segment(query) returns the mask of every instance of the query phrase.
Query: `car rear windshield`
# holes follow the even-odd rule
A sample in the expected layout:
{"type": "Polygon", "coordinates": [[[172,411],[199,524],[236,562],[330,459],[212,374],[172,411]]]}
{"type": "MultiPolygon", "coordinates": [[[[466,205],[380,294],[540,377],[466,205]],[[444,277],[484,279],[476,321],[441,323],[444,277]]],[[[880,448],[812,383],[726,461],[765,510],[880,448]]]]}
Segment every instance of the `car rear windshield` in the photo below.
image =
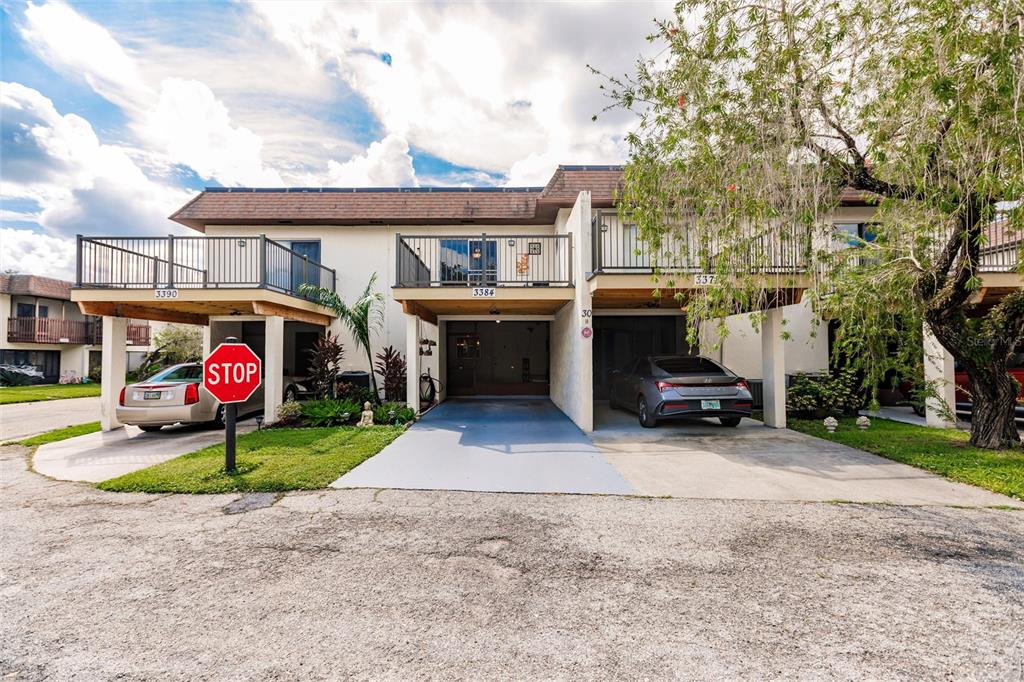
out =
{"type": "Polygon", "coordinates": [[[189,383],[199,383],[202,379],[202,365],[184,365],[166,369],[154,375],[146,381],[155,382],[159,381],[189,383]]]}
{"type": "Polygon", "coordinates": [[[698,357],[674,357],[656,359],[654,364],[660,369],[668,375],[692,375],[725,374],[724,370],[716,364],[706,359],[698,357]]]}

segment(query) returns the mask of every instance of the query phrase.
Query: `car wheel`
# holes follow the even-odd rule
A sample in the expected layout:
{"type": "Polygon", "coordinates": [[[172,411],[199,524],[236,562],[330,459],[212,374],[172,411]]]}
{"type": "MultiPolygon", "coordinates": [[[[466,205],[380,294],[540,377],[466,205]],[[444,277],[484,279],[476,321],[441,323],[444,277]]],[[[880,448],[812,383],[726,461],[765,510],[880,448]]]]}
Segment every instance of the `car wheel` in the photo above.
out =
{"type": "Polygon", "coordinates": [[[720,417],[719,420],[722,425],[728,427],[737,427],[741,422],[742,417],[720,417]]]}
{"type": "Polygon", "coordinates": [[[298,393],[294,386],[289,386],[286,390],[284,396],[284,402],[297,401],[298,393]]]}
{"type": "Polygon", "coordinates": [[[162,430],[162,425],[139,425],[140,429],[145,432],[156,432],[162,430]]]}
{"type": "Polygon", "coordinates": [[[650,414],[646,399],[644,397],[640,397],[638,401],[638,416],[640,425],[645,428],[654,428],[658,421],[650,414]]]}
{"type": "Polygon", "coordinates": [[[211,423],[215,427],[213,428],[224,429],[225,427],[225,408],[223,404],[217,406],[218,407],[214,418],[211,423]]]}

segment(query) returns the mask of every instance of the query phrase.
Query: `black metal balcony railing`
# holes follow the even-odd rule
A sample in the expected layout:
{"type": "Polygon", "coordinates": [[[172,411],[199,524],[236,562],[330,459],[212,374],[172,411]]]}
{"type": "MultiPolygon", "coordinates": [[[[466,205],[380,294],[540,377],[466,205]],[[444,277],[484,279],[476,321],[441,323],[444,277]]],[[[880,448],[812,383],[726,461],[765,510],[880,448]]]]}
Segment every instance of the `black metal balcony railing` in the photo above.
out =
{"type": "MultiPolygon", "coordinates": [[[[646,273],[658,270],[668,272],[699,273],[708,271],[701,263],[701,253],[713,260],[715,252],[723,252],[728,244],[704,240],[698,235],[685,229],[665,234],[657,248],[642,239],[635,225],[623,221],[616,211],[596,210],[592,221],[593,269],[595,273],[623,272],[646,273]]],[[[748,263],[750,270],[769,274],[801,273],[807,269],[806,253],[810,235],[794,227],[786,230],[760,230],[753,228],[742,238],[742,246],[747,252],[742,259],[748,263]]]]}
{"type": "Polygon", "coordinates": [[[569,235],[471,235],[413,236],[397,234],[396,239],[396,287],[460,286],[483,287],[548,286],[568,287],[572,285],[571,254],[571,241],[569,235]]]}
{"type": "MultiPolygon", "coordinates": [[[[15,317],[8,320],[7,341],[14,343],[68,344],[98,344],[102,342],[102,323],[96,319],[82,320],[28,317],[15,317]]],[[[148,346],[150,341],[150,326],[146,324],[128,323],[127,328],[127,344],[138,346],[148,346]]]]}
{"type": "Polygon", "coordinates": [[[304,282],[335,290],[337,272],[279,243],[260,235],[241,237],[174,237],[152,238],[78,237],[76,285],[83,288],[170,289],[243,288],[264,288],[299,297],[299,288],[304,282]]]}

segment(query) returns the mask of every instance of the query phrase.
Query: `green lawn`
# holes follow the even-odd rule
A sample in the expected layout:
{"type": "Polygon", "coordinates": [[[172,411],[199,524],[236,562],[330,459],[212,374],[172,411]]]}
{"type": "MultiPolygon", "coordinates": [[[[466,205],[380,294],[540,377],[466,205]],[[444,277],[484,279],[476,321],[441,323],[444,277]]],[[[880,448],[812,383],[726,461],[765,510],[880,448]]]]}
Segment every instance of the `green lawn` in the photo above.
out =
{"type": "Polygon", "coordinates": [[[88,384],[62,384],[4,387],[0,387],[0,404],[10,404],[70,398],[92,397],[100,395],[100,384],[96,383],[88,384]]]}
{"type": "Polygon", "coordinates": [[[227,474],[224,470],[224,447],[222,443],[98,484],[101,489],[121,492],[188,493],[262,492],[324,488],[338,477],[377,453],[404,431],[404,427],[378,426],[369,428],[348,427],[305,429],[271,429],[244,434],[238,437],[235,474],[227,474]]]}
{"type": "Polygon", "coordinates": [[[17,442],[18,444],[30,447],[34,447],[83,435],[99,431],[100,429],[100,422],[96,421],[52,430],[17,442]]]}
{"type": "Polygon", "coordinates": [[[855,417],[839,418],[839,427],[835,433],[828,433],[821,422],[789,418],[788,423],[789,428],[817,437],[837,442],[936,473],[950,479],[974,485],[1024,500],[1024,449],[992,451],[973,447],[968,444],[969,435],[963,431],[932,428],[873,418],[869,429],[861,431],[855,426],[855,417]]]}

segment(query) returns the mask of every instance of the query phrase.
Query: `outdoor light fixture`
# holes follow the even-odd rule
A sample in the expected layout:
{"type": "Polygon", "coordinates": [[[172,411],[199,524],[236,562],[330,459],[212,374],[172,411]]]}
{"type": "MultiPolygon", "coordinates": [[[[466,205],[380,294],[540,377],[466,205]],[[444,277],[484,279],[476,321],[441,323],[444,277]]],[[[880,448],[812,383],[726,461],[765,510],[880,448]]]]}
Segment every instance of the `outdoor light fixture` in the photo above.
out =
{"type": "Polygon", "coordinates": [[[246,240],[242,239],[238,239],[236,244],[240,247],[244,248],[246,245],[246,240]]]}
{"type": "Polygon", "coordinates": [[[481,251],[479,247],[475,247],[472,255],[474,259],[479,259],[481,256],[481,251]]]}
{"type": "Polygon", "coordinates": [[[601,223],[600,226],[600,232],[604,233],[608,232],[609,228],[608,224],[606,223],[601,223]]]}
{"type": "Polygon", "coordinates": [[[262,415],[256,415],[255,419],[257,426],[257,430],[261,430],[263,425],[264,420],[264,416],[262,415]]]}

